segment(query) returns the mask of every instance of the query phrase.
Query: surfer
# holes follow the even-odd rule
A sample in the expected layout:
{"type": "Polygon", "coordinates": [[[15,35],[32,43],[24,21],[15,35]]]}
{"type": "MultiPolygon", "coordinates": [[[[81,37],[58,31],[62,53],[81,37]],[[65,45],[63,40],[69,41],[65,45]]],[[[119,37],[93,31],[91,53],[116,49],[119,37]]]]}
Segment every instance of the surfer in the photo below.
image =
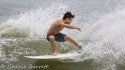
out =
{"type": "Polygon", "coordinates": [[[58,54],[55,41],[62,42],[66,41],[70,41],[72,43],[77,47],[80,49],[78,50],[82,50],[81,46],[72,38],[69,36],[60,32],[62,30],[64,29],[62,28],[76,29],[80,31],[82,30],[79,28],[80,27],[70,25],[74,17],[74,15],[69,11],[65,13],[62,19],[58,20],[55,21],[50,27],[47,33],[47,35],[46,39],[49,41],[50,41],[53,51],[53,54],[51,55],[55,55],[54,56],[58,54]]]}

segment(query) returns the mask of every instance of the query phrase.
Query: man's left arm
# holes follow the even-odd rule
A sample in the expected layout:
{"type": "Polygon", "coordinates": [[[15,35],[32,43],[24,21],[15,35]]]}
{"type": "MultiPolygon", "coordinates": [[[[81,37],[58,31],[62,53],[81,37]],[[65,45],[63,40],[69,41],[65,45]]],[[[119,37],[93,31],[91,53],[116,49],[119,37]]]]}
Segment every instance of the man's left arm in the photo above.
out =
{"type": "Polygon", "coordinates": [[[81,30],[79,27],[73,26],[66,24],[65,24],[61,22],[60,21],[60,25],[67,28],[74,29],[78,29],[80,32],[81,30]]]}

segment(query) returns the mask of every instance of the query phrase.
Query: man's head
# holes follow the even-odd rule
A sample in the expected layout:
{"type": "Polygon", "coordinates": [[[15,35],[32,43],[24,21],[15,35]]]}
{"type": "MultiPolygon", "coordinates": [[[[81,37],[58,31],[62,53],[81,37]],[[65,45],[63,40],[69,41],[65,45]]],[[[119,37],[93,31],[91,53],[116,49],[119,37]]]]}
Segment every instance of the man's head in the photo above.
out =
{"type": "Polygon", "coordinates": [[[63,17],[63,21],[64,19],[66,24],[70,24],[74,17],[74,15],[69,11],[65,13],[63,17]]]}

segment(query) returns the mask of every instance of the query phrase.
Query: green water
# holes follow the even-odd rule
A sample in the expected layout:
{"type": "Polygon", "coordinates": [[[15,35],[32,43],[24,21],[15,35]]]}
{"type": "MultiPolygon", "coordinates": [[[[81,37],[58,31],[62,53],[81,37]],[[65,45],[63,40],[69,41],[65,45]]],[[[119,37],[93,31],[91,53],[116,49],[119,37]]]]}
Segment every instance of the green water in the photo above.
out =
{"type": "MultiPolygon", "coordinates": [[[[109,68],[107,68],[109,64],[109,66],[110,67],[110,65],[113,65],[107,62],[104,62],[108,57],[105,59],[101,59],[101,61],[96,60],[93,58],[86,58],[87,57],[92,55],[88,53],[87,53],[83,55],[86,55],[81,58],[80,58],[81,56],[77,57],[80,59],[69,59],[47,60],[40,60],[25,58],[24,56],[42,55],[48,55],[52,54],[52,49],[50,43],[44,38],[36,38],[24,37],[24,36],[28,35],[24,33],[24,35],[20,34],[15,36],[13,32],[11,35],[9,35],[5,33],[4,34],[1,39],[3,42],[1,46],[2,46],[2,54],[0,64],[0,70],[113,70],[113,68],[109,68]],[[16,36],[20,36],[21,37],[16,37],[16,36]],[[86,59],[84,59],[85,57],[86,59]],[[7,43],[4,43],[5,42],[7,43]]],[[[73,50],[75,51],[76,49],[71,43],[67,42],[63,43],[57,43],[58,52],[61,53],[68,53],[68,52],[73,50]],[[60,45],[63,46],[65,47],[60,47],[60,45]]],[[[121,63],[114,63],[115,65],[115,70],[125,70],[125,63],[119,64],[121,63]]],[[[17,33],[18,33],[17,29],[16,32],[17,33]]]]}
{"type": "Polygon", "coordinates": [[[9,64],[5,66],[4,64],[1,65],[5,67],[6,68],[2,68],[6,70],[6,69],[13,70],[93,70],[93,68],[95,68],[93,64],[92,65],[92,60],[88,60],[81,62],[69,62],[66,60],[61,61],[63,60],[59,61],[61,60],[36,60],[24,58],[20,58],[20,61],[17,63],[9,64]]]}
{"type": "MultiPolygon", "coordinates": [[[[0,70],[125,70],[125,48],[124,50],[125,42],[125,23],[124,25],[125,19],[125,10],[124,8],[125,4],[125,0],[71,0],[18,0],[0,0],[0,54],[0,70]],[[24,56],[45,55],[52,54],[52,49],[50,44],[45,38],[46,33],[49,27],[49,26],[54,20],[62,18],[63,14],[67,11],[70,11],[76,16],[72,24],[77,26],[77,25],[81,27],[83,31],[81,32],[76,31],[78,30],[64,30],[64,33],[71,36],[81,44],[84,48],[84,54],[74,59],[60,60],[62,59],[56,60],[38,60],[25,58],[24,56]]],[[[76,51],[76,49],[71,43],[67,42],[63,43],[57,43],[57,46],[59,53],[67,53],[69,52],[76,51]]]]}
{"type": "MultiPolygon", "coordinates": [[[[20,56],[20,61],[18,63],[6,64],[2,64],[0,68],[2,70],[110,70],[108,69],[103,69],[103,66],[97,64],[93,64],[93,60],[85,60],[81,62],[69,62],[66,60],[61,61],[63,60],[59,61],[61,60],[36,60],[24,58],[23,57],[21,58],[20,56]]],[[[122,65],[118,64],[116,70],[124,70],[125,69],[124,65],[122,65]]]]}

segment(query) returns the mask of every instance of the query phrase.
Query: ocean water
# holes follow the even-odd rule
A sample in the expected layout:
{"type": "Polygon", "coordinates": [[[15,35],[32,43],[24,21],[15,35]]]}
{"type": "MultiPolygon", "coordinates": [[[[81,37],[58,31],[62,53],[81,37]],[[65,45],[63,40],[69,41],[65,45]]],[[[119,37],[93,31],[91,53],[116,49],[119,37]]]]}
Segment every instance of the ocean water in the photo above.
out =
{"type": "MultiPolygon", "coordinates": [[[[125,1],[123,0],[0,0],[0,70],[125,70],[125,17],[125,1]],[[73,37],[77,42],[78,40],[79,44],[83,46],[83,50],[82,55],[76,58],[65,59],[53,60],[37,60],[25,58],[24,56],[37,55],[43,55],[52,54],[52,49],[50,43],[45,39],[47,30],[52,23],[53,22],[57,19],[61,19],[63,15],[66,11],[71,11],[74,15],[75,13],[75,18],[73,21],[72,25],[80,26],[82,28],[82,32],[76,31],[78,30],[64,29],[62,32],[73,37]]],[[[57,46],[59,54],[60,53],[66,53],[73,52],[77,50],[78,49],[69,42],[59,43],[57,41],[57,46]]]]}

